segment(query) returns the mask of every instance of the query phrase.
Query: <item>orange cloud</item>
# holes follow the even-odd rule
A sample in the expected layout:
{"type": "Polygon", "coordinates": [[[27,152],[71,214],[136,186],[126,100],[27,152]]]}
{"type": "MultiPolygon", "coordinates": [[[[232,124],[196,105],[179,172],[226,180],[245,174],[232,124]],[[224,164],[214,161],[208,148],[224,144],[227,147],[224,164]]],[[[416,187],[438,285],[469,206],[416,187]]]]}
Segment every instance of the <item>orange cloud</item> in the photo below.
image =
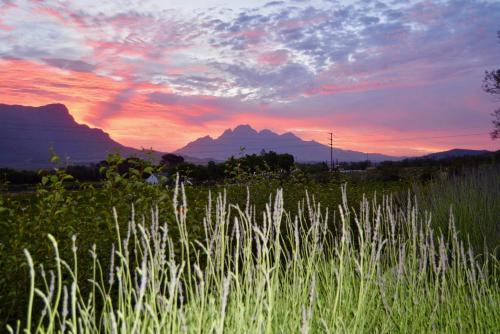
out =
{"type": "Polygon", "coordinates": [[[110,98],[114,92],[124,87],[125,83],[91,73],[68,71],[59,69],[35,62],[22,60],[0,60],[0,90],[2,94],[1,100],[5,103],[35,105],[57,102],[66,103],[76,120],[83,122],[89,114],[91,107],[110,98]]]}
{"type": "MultiPolygon", "coordinates": [[[[23,60],[0,60],[0,103],[16,104],[37,106],[57,102],[64,103],[77,122],[104,129],[114,138],[126,145],[138,147],[151,147],[164,150],[173,150],[182,144],[194,139],[199,135],[204,135],[204,128],[196,125],[186,123],[186,117],[195,118],[204,114],[218,112],[215,108],[205,104],[192,105],[173,104],[169,106],[161,106],[147,101],[146,94],[155,91],[169,92],[168,88],[145,82],[134,83],[126,80],[116,80],[91,73],[74,72],[57,69],[41,63],[23,60]],[[132,92],[130,96],[119,103],[117,97],[129,88],[132,92]],[[186,131],[187,125],[190,130],[186,131]]],[[[202,97],[201,101],[205,100],[210,101],[212,97],[202,97]]]]}
{"type": "MultiPolygon", "coordinates": [[[[317,113],[313,106],[307,113],[296,113],[285,106],[281,111],[274,105],[261,105],[209,96],[179,96],[172,93],[168,87],[134,80],[133,76],[126,74],[134,68],[121,67],[122,80],[118,80],[88,72],[78,72],[58,69],[39,62],[21,60],[0,60],[0,102],[9,104],[42,105],[57,102],[65,103],[78,122],[102,128],[118,141],[129,146],[151,148],[166,151],[172,151],[199,137],[207,135],[217,137],[226,129],[241,124],[249,124],[259,130],[267,128],[281,133],[291,131],[305,139],[327,144],[327,132],[335,130],[335,147],[396,155],[412,155],[453,148],[458,146],[466,148],[494,148],[485,131],[485,136],[474,135],[461,137],[465,131],[441,130],[409,130],[368,122],[359,124],[360,111],[350,109],[349,113],[333,113],[327,116],[317,113]],[[150,99],[153,93],[161,93],[166,98],[156,101],[150,99]]],[[[318,95],[340,91],[360,91],[371,88],[371,82],[355,87],[324,86],[318,95]]],[[[398,117],[401,106],[396,105],[392,108],[383,112],[394,119],[398,117]]],[[[472,97],[464,101],[469,108],[473,108],[480,101],[472,97]]],[[[406,123],[404,118],[397,121],[406,123]]]]}

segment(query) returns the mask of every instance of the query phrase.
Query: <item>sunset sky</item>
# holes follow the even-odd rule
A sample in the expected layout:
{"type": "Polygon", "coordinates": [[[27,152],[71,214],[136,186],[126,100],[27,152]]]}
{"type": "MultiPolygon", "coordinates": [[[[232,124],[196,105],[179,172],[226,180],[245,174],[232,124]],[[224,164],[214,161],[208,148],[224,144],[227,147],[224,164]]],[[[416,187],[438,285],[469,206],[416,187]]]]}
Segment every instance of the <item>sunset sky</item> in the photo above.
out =
{"type": "Polygon", "coordinates": [[[500,1],[373,1],[291,0],[287,1],[145,0],[0,0],[0,103],[31,105],[36,106],[57,102],[64,103],[78,122],[101,128],[122,144],[166,151],[174,150],[201,136],[218,136],[227,128],[246,123],[259,130],[267,128],[279,133],[290,131],[305,139],[328,143],[328,132],[334,130],[336,147],[395,155],[414,155],[454,148],[499,149],[500,142],[490,140],[488,133],[492,127],[490,114],[500,102],[480,90],[484,71],[500,67],[500,44],[495,34],[500,28],[500,1]]]}

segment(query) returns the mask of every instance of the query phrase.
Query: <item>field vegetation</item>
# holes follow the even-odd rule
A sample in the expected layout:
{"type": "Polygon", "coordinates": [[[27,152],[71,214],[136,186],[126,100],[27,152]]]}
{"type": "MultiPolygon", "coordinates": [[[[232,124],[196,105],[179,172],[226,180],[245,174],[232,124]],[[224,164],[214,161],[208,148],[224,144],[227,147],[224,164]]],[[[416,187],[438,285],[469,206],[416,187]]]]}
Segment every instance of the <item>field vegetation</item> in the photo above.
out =
{"type": "Polygon", "coordinates": [[[244,332],[493,332],[500,327],[499,253],[500,237],[500,167],[493,162],[470,168],[452,169],[402,166],[379,170],[375,173],[328,173],[321,165],[270,170],[268,165],[252,171],[243,159],[233,159],[222,181],[180,186],[172,171],[182,172],[182,165],[170,166],[170,176],[161,176],[161,185],[149,185],[143,181],[149,175],[163,172],[156,166],[138,161],[123,169],[124,159],[111,155],[107,162],[99,167],[99,181],[87,182],[76,179],[64,168],[41,174],[33,191],[14,193],[4,183],[0,206],[0,318],[12,331],[69,332],[244,332]]]}

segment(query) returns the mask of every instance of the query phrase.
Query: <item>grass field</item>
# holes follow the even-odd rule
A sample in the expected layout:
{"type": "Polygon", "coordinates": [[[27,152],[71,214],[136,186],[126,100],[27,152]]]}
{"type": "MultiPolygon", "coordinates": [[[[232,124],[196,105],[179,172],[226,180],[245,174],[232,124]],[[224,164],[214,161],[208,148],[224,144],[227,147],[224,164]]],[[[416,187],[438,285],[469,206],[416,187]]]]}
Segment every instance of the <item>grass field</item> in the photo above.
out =
{"type": "Polygon", "coordinates": [[[499,241],[500,184],[498,168],[493,167],[466,173],[462,176],[413,186],[403,182],[360,182],[338,178],[325,183],[258,182],[247,185],[163,189],[132,180],[119,184],[109,181],[99,189],[84,186],[78,191],[68,191],[61,186],[64,175],[49,181],[34,194],[20,197],[2,196],[0,255],[1,316],[14,332],[30,328],[41,333],[61,331],[82,332],[326,332],[494,332],[500,328],[500,302],[498,249],[499,241]],[[340,190],[346,180],[347,191],[340,190]]]}

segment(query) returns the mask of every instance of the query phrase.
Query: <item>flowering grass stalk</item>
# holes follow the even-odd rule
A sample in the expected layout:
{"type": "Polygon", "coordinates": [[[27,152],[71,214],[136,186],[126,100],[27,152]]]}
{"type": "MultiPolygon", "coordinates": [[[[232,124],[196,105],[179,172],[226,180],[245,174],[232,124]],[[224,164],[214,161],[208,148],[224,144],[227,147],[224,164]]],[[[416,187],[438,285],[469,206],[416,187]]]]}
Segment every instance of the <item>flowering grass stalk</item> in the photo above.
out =
{"type": "Polygon", "coordinates": [[[485,254],[480,261],[458,236],[450,219],[449,234],[445,235],[433,230],[430,214],[421,215],[415,203],[411,202],[403,209],[394,205],[390,197],[384,197],[381,203],[364,199],[356,210],[348,207],[345,191],[343,202],[332,215],[311,197],[299,203],[297,217],[291,217],[283,208],[283,192],[279,190],[263,212],[258,215],[248,199],[245,209],[227,204],[225,193],[217,196],[214,207],[210,198],[203,224],[205,233],[204,240],[194,240],[188,235],[187,222],[188,209],[187,200],[182,187],[177,187],[173,200],[175,222],[162,222],[157,210],[152,211],[150,221],[132,214],[125,237],[120,236],[119,217],[114,213],[118,241],[111,251],[111,266],[105,275],[94,247],[91,251],[94,267],[91,273],[78,272],[75,239],[73,243],[74,255],[72,265],[59,257],[58,244],[53,237],[48,236],[55,251],[56,273],[50,284],[42,271],[44,290],[35,288],[35,270],[30,254],[26,251],[31,278],[31,289],[26,322],[7,329],[12,333],[214,333],[250,333],[421,332],[494,332],[500,328],[499,260],[485,254]],[[88,275],[91,287],[85,296],[77,284],[77,276],[88,275]],[[171,224],[178,226],[179,240],[174,240],[169,233],[171,224]],[[43,304],[43,312],[34,313],[33,299],[43,304]]]}

